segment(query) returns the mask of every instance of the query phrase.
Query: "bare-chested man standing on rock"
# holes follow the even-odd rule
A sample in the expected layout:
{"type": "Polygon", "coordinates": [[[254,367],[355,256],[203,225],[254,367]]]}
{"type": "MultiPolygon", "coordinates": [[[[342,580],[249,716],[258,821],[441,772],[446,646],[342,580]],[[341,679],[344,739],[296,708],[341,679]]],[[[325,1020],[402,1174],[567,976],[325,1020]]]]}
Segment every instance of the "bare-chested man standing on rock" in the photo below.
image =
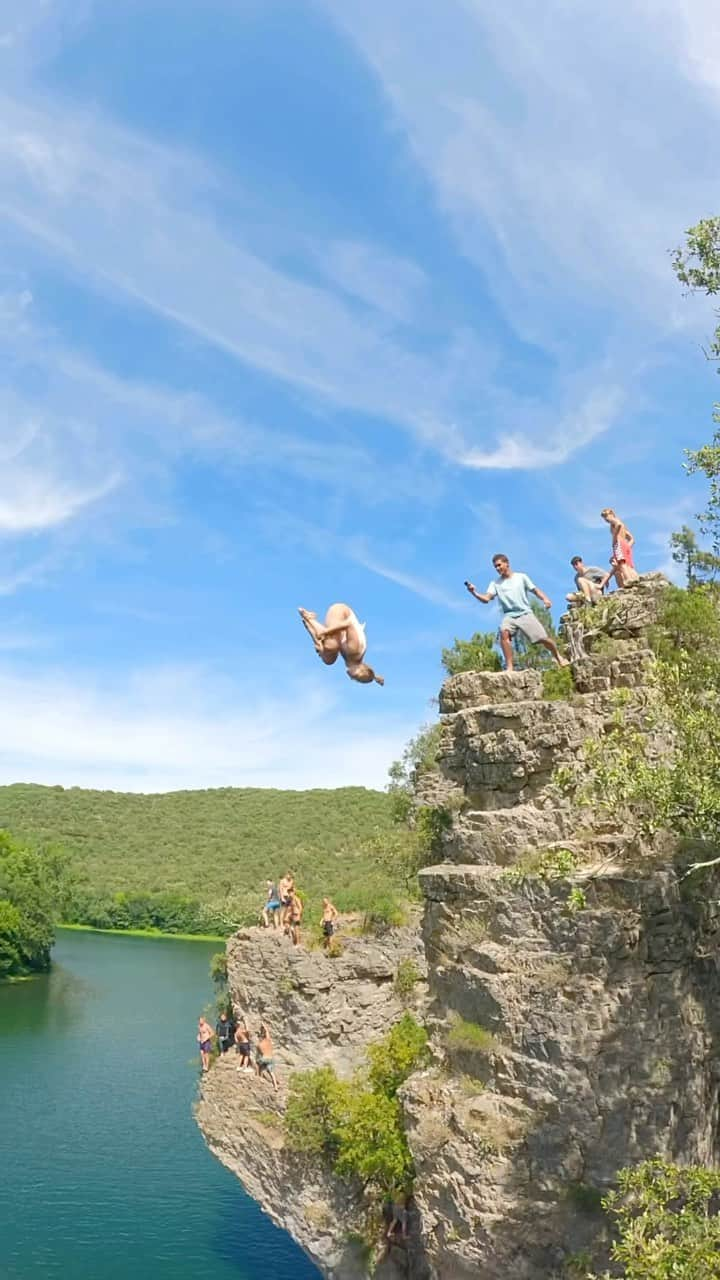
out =
{"type": "Polygon", "coordinates": [[[365,624],[359,622],[353,610],[344,603],[334,603],[328,610],[323,624],[319,622],[316,614],[303,608],[299,609],[300,616],[313,641],[315,650],[326,665],[332,665],[340,654],[346,665],[347,675],[355,681],[366,684],[374,681],[383,686],[384,678],[376,673],[364,660],[367,644],[365,633],[365,624]]]}

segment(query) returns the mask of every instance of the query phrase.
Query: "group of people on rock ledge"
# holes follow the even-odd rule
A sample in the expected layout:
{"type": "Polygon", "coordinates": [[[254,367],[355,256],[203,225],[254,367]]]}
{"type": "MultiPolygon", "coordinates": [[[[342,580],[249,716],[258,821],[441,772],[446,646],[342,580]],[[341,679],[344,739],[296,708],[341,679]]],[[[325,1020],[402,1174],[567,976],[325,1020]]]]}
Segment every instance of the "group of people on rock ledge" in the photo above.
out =
{"type": "MultiPolygon", "coordinates": [[[[288,871],[278,883],[268,880],[266,901],[262,911],[262,917],[265,928],[282,928],[295,945],[300,943],[300,926],[303,915],[303,904],[296,887],[293,874],[288,871]]],[[[328,897],[322,899],[321,925],[324,949],[329,951],[339,915],[337,910],[328,897]]]]}
{"type": "MultiPolygon", "coordinates": [[[[485,593],[478,592],[473,584],[466,580],[465,587],[482,604],[497,598],[503,614],[500,630],[500,643],[508,671],[513,672],[513,636],[519,632],[532,644],[539,644],[548,649],[559,666],[568,665],[543,625],[533,612],[528,593],[532,593],[549,609],[552,603],[526,574],[513,571],[507,555],[497,554],[492,562],[499,577],[488,586],[485,593]]],[[[360,622],[351,607],[342,602],[330,606],[322,623],[317,614],[304,608],[299,609],[300,619],[311,638],[316,652],[324,664],[333,665],[340,656],[344,661],[347,675],[356,682],[384,684],[384,680],[365,661],[367,643],[365,623],[360,622]]],[[[631,586],[638,578],[633,556],[634,537],[625,524],[612,508],[604,508],[600,514],[610,527],[612,545],[609,571],[586,565],[579,555],[570,560],[575,573],[576,590],[566,596],[570,604],[597,603],[612,578],[621,589],[631,586]]]]}
{"type": "MultiPolygon", "coordinates": [[[[466,581],[465,585],[470,594],[483,604],[497,598],[503,615],[500,627],[500,644],[508,673],[514,671],[513,637],[519,632],[530,644],[539,644],[548,649],[558,666],[568,666],[568,661],[560,653],[555,642],[548,634],[540,619],[533,612],[529,595],[533,593],[548,610],[552,603],[527,574],[513,570],[506,555],[497,553],[492,562],[498,576],[483,593],[477,591],[473,583],[466,581]]],[[[597,605],[610,581],[614,578],[620,590],[632,586],[639,578],[633,558],[634,536],[612,508],[605,508],[600,514],[610,527],[612,546],[609,571],[593,566],[587,566],[580,555],[572,557],[571,564],[575,572],[575,590],[565,597],[572,607],[581,604],[597,605]]]]}
{"type": "Polygon", "coordinates": [[[273,1043],[267,1022],[261,1023],[257,1040],[253,1041],[247,1020],[241,1015],[236,1022],[231,1009],[220,1013],[214,1030],[203,1014],[199,1019],[197,1038],[200,1052],[202,1072],[210,1070],[215,1039],[220,1056],[228,1053],[233,1046],[240,1058],[237,1070],[241,1072],[253,1072],[260,1077],[268,1077],[276,1091],[279,1086],[275,1068],[273,1043]]]}

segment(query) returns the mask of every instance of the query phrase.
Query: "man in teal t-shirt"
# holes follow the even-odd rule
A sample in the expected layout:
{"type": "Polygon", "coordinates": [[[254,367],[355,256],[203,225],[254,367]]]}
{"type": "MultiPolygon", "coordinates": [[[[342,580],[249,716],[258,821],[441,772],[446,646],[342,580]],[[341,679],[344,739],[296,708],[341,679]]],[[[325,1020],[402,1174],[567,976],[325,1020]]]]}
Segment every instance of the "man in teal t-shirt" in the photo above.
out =
{"type": "Polygon", "coordinates": [[[537,643],[548,649],[559,666],[567,666],[568,662],[560,654],[555,643],[548,635],[542,624],[532,611],[529,593],[535,595],[547,609],[551,608],[551,602],[542,591],[538,589],[527,574],[513,571],[507,556],[500,554],[493,557],[493,565],[498,575],[497,579],[490,583],[485,593],[479,593],[471,582],[466,582],[466,588],[474,598],[485,604],[497,598],[503,614],[500,630],[500,642],[508,673],[514,670],[512,638],[519,630],[530,643],[537,643]]]}

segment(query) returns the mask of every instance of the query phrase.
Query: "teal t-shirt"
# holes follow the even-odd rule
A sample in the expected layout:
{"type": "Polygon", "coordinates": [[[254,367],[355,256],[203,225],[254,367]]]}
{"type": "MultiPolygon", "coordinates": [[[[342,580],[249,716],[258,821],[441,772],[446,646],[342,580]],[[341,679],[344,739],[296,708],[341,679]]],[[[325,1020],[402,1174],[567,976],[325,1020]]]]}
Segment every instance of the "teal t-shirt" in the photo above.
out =
{"type": "Polygon", "coordinates": [[[535,585],[527,574],[520,572],[514,572],[507,578],[500,578],[490,583],[485,594],[498,599],[503,613],[515,617],[532,611],[532,606],[528,595],[529,591],[535,590],[535,585]]]}

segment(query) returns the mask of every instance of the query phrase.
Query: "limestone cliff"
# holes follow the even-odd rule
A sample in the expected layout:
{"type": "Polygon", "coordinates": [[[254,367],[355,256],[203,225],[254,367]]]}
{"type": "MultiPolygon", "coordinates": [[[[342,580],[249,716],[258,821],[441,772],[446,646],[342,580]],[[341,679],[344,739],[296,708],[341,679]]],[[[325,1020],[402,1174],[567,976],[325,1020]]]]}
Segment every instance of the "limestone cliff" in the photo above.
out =
{"type": "MultiPolygon", "coordinates": [[[[411,928],[395,929],[378,938],[359,937],[346,927],[340,929],[341,953],[334,957],[293,945],[279,930],[244,929],[228,942],[228,982],[236,1012],[244,1015],[255,1030],[261,1020],[268,1022],[274,1039],[280,1088],[277,1096],[267,1082],[237,1071],[236,1055],[230,1054],[214,1066],[204,1081],[197,1117],[209,1148],[226,1164],[278,1225],[290,1232],[328,1277],[357,1280],[366,1276],[365,1220],[367,1203],[359,1189],[345,1185],[322,1169],[297,1157],[284,1140],[282,1121],[289,1073],[329,1064],[343,1077],[350,1077],[361,1064],[368,1044],[381,1038],[407,1008],[395,992],[395,977],[402,960],[412,960],[420,976],[409,1005],[422,1020],[427,997],[426,966],[418,924],[411,928]]],[[[407,1274],[407,1250],[396,1250],[375,1274],[388,1277],[407,1274]]],[[[417,1228],[414,1235],[418,1257],[424,1253],[417,1228]]],[[[412,1273],[420,1280],[424,1269],[415,1265],[412,1273]]]]}
{"type": "MultiPolygon", "coordinates": [[[[698,891],[677,874],[678,851],[670,838],[644,847],[628,823],[606,813],[581,810],[556,786],[556,769],[581,761],[584,743],[605,733],[616,711],[613,689],[627,687],[626,714],[640,719],[649,653],[645,639],[665,583],[652,576],[589,614],[566,620],[577,692],[568,700],[544,702],[539,675],[467,673],[447,680],[440,699],[443,728],[437,774],[422,780],[421,800],[445,804],[452,816],[440,863],[420,873],[425,905],[421,925],[380,940],[351,939],[338,960],[293,950],[285,940],[253,931],[231,940],[228,951],[231,986],[237,1006],[274,1023],[282,1070],[331,1060],[342,1073],[358,1064],[367,1040],[379,1037],[401,1010],[391,982],[400,958],[413,952],[427,969],[427,987],[418,990],[418,1010],[432,1032],[433,1066],[412,1076],[402,1090],[406,1129],[417,1172],[410,1249],[393,1251],[378,1275],[433,1275],[439,1280],[542,1280],[563,1276],[566,1258],[596,1242],[603,1226],[596,1202],[620,1167],[657,1153],[682,1162],[717,1163],[720,1042],[719,873],[698,891]]],[[[347,1241],[362,1219],[362,1196],[288,1153],[279,1123],[283,1100],[224,1061],[205,1081],[198,1117],[209,1144],[272,1216],[295,1236],[330,1277],[362,1277],[365,1271],[362,1254],[347,1241]]]]}

